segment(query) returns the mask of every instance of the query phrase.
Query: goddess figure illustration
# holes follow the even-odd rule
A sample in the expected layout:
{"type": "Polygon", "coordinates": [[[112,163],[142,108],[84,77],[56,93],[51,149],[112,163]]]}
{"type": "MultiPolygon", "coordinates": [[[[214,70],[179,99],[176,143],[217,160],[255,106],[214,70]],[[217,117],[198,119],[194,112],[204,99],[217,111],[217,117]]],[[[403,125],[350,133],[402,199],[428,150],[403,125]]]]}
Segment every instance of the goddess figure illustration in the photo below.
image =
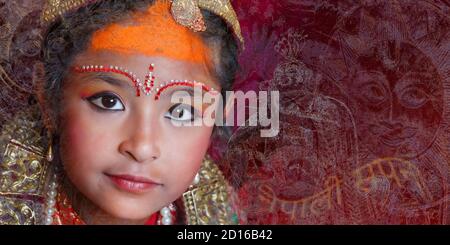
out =
{"type": "Polygon", "coordinates": [[[448,191],[449,133],[448,129],[449,35],[448,4],[443,2],[369,1],[283,1],[271,4],[252,1],[247,6],[252,10],[242,17],[242,22],[257,18],[260,22],[258,28],[246,27],[244,31],[247,49],[242,55],[240,78],[235,83],[253,87],[245,82],[250,79],[253,85],[261,90],[280,91],[280,133],[276,138],[258,138],[258,129],[250,127],[239,127],[232,137],[224,166],[237,184],[241,206],[246,211],[248,223],[269,224],[449,224],[448,191]],[[246,62],[248,56],[258,57],[259,63],[246,62]]]}

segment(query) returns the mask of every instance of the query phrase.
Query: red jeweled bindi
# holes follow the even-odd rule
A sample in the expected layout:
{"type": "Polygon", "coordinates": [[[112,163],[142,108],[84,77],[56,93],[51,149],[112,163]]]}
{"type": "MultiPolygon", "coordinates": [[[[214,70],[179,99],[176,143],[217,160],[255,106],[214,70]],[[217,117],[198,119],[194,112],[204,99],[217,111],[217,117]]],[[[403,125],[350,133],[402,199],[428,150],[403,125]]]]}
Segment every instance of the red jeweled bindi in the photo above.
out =
{"type": "Polygon", "coordinates": [[[146,75],[144,84],[142,89],[144,93],[144,94],[149,95],[152,93],[154,85],[155,80],[155,76],[153,75],[154,69],[154,64],[151,64],[149,67],[149,73],[146,75]]]}
{"type": "Polygon", "coordinates": [[[155,82],[156,78],[154,75],[155,64],[151,64],[148,69],[148,73],[145,77],[144,83],[132,72],[128,70],[118,66],[89,65],[87,66],[75,67],[74,71],[79,73],[94,72],[110,72],[120,74],[125,76],[129,78],[133,83],[136,89],[137,96],[141,96],[140,95],[141,90],[146,96],[150,95],[154,92],[156,92],[155,98],[153,99],[158,100],[160,97],[162,92],[169,88],[176,86],[185,86],[190,87],[201,86],[202,90],[208,92],[214,91],[214,89],[202,83],[196,81],[184,80],[172,80],[168,82],[159,83],[159,87],[155,88],[155,82]]]}

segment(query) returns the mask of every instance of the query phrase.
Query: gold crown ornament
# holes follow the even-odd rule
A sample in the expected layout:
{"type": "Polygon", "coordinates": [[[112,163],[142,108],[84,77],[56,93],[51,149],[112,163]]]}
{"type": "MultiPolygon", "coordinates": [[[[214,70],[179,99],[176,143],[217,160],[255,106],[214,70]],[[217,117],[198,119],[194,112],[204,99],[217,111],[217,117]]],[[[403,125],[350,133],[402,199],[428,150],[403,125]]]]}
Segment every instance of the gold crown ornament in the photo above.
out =
{"type": "MultiPolygon", "coordinates": [[[[200,9],[207,10],[221,17],[232,29],[235,36],[243,46],[244,40],[241,31],[240,25],[236,14],[229,0],[166,0],[171,2],[171,13],[176,22],[184,26],[189,28],[195,32],[205,31],[206,27],[200,9]]],[[[47,0],[42,13],[42,22],[47,25],[51,23],[69,12],[73,12],[86,5],[100,1],[109,1],[107,0],[47,0]]],[[[165,0],[157,0],[161,2],[165,0]]]]}

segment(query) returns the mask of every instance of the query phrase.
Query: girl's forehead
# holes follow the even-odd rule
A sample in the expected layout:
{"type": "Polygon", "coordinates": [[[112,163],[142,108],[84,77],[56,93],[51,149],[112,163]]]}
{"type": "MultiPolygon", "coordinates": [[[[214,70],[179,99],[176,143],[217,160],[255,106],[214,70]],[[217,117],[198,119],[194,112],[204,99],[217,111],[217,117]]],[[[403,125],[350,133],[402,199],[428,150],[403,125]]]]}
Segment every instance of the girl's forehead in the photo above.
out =
{"type": "Polygon", "coordinates": [[[109,51],[125,55],[163,56],[171,59],[195,63],[210,63],[211,55],[210,50],[205,44],[199,35],[187,28],[176,23],[171,15],[169,3],[162,1],[157,1],[145,11],[136,13],[126,22],[110,24],[94,33],[89,46],[89,50],[94,52],[103,51],[109,51]]]}
{"type": "Polygon", "coordinates": [[[92,52],[92,50],[82,53],[75,58],[74,66],[96,65],[111,66],[118,66],[133,72],[134,73],[143,75],[148,72],[149,65],[154,64],[155,66],[155,72],[160,76],[174,77],[181,76],[194,76],[198,79],[210,79],[214,77],[211,73],[208,65],[204,63],[178,60],[165,56],[149,56],[138,54],[125,54],[113,51],[108,51],[92,52]]]}

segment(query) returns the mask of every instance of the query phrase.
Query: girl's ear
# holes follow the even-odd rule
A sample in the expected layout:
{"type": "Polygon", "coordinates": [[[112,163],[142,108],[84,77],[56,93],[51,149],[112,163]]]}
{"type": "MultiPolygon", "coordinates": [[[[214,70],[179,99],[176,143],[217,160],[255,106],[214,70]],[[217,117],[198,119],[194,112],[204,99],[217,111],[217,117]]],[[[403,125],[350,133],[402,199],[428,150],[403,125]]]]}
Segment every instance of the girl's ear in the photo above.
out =
{"type": "Polygon", "coordinates": [[[33,74],[33,83],[36,97],[37,97],[38,102],[43,118],[45,126],[50,132],[53,132],[54,128],[53,122],[51,119],[50,108],[50,104],[47,97],[45,87],[45,71],[44,66],[42,62],[39,62],[34,65],[33,74]]]}

